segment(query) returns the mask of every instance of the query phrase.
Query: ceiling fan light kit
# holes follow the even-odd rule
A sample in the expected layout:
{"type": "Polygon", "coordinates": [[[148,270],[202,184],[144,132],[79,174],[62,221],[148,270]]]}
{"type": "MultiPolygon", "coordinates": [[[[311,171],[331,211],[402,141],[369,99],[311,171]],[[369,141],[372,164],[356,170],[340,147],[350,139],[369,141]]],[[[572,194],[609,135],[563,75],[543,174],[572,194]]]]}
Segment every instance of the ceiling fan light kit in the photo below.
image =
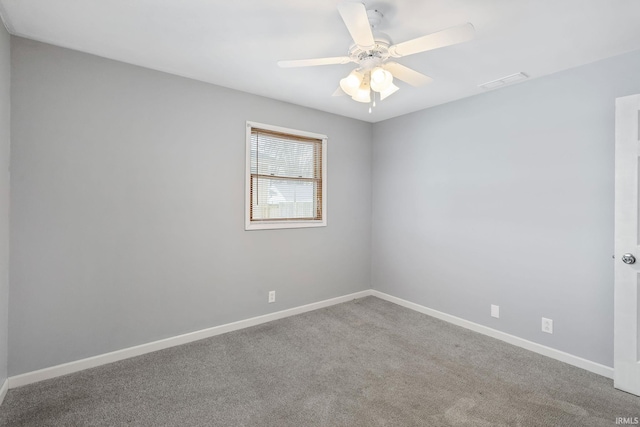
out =
{"type": "Polygon", "coordinates": [[[463,42],[474,37],[474,26],[469,23],[447,29],[394,45],[388,35],[374,31],[384,16],[379,10],[367,10],[363,3],[348,1],[344,1],[338,4],[338,10],[355,44],[348,50],[348,56],[312,59],[279,61],[278,65],[283,68],[341,64],[353,62],[359,65],[339,82],[339,88],[333,95],[338,95],[342,92],[358,102],[375,104],[375,93],[383,100],[400,89],[394,83],[394,78],[416,87],[432,82],[431,78],[396,62],[386,62],[390,57],[398,58],[463,42]]]}
{"type": "Polygon", "coordinates": [[[372,70],[362,73],[360,69],[353,70],[348,76],[340,80],[340,87],[347,95],[351,96],[353,100],[364,103],[371,103],[371,91],[380,93],[382,100],[398,89],[393,85],[393,77],[391,73],[379,67],[377,67],[372,70]],[[396,88],[391,92],[392,86],[396,88]],[[384,98],[381,95],[385,94],[384,98]]]}

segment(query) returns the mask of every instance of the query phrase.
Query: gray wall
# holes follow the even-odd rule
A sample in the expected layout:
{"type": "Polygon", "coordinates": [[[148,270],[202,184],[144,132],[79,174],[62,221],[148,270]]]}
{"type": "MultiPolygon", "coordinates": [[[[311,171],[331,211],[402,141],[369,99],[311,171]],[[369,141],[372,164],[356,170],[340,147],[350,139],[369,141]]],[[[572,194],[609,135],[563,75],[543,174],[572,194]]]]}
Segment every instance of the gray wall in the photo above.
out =
{"type": "Polygon", "coordinates": [[[613,259],[614,143],[614,98],[640,92],[640,55],[639,51],[376,124],[374,128],[372,274],[374,289],[606,365],[613,365],[613,259]],[[541,333],[541,316],[554,319],[554,335],[541,333]],[[500,305],[501,319],[490,318],[490,304],[500,305]]]}
{"type": "Polygon", "coordinates": [[[370,288],[371,128],[370,124],[15,37],[12,41],[12,218],[9,344],[9,375],[14,375],[204,328],[343,295],[370,288]],[[244,231],[245,120],[328,134],[328,227],[290,230],[244,231]],[[277,290],[277,303],[267,304],[267,291],[277,290]]]}
{"type": "MultiPolygon", "coordinates": [[[[612,366],[613,292],[613,187],[614,97],[640,92],[640,52],[633,53],[372,125],[15,37],[12,41],[12,170],[11,309],[9,323],[9,372],[10,376],[175,335],[362,290],[369,287],[604,364],[612,366]],[[244,126],[246,119],[329,134],[328,228],[244,232],[244,126]],[[540,333],[540,316],[554,319],[554,335],[540,333]],[[501,305],[501,319],[489,318],[489,304],[501,305]],[[266,304],[267,290],[277,290],[277,304],[266,304]],[[373,182],[373,224],[369,220],[373,182]]],[[[2,200],[6,200],[8,177],[8,36],[0,34],[2,113],[2,200]]],[[[0,380],[4,375],[6,295],[0,296],[0,380]]],[[[7,228],[7,215],[0,213],[0,231],[7,228]]]]}
{"type": "Polygon", "coordinates": [[[8,325],[9,263],[9,186],[10,140],[10,37],[0,21],[0,388],[7,377],[7,345],[8,325]]]}

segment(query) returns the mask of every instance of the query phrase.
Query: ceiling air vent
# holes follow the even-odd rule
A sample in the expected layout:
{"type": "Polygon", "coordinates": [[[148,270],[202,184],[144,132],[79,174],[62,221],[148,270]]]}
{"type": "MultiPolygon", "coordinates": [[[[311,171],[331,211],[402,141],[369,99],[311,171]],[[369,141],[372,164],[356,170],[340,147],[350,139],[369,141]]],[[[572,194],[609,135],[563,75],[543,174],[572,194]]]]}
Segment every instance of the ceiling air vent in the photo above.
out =
{"type": "Polygon", "coordinates": [[[492,89],[521,80],[528,78],[526,74],[522,72],[510,75],[491,81],[481,84],[478,87],[488,90],[492,89]]]}

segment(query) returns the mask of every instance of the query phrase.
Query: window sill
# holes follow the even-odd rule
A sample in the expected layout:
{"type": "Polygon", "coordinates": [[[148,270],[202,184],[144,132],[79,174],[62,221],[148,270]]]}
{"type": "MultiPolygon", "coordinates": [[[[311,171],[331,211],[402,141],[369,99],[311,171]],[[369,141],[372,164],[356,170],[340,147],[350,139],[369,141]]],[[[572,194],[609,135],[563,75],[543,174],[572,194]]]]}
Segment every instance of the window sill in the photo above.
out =
{"type": "Polygon", "coordinates": [[[248,223],[245,224],[245,231],[259,230],[280,229],[308,228],[319,227],[323,227],[327,225],[325,220],[320,221],[264,221],[248,223]]]}

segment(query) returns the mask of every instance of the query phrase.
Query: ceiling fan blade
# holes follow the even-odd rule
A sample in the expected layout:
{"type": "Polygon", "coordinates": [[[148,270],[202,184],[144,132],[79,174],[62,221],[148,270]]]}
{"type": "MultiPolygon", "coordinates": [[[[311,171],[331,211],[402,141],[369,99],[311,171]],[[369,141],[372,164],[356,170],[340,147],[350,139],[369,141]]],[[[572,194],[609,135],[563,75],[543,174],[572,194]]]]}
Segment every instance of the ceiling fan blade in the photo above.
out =
{"type": "Polygon", "coordinates": [[[394,77],[407,83],[415,87],[430,83],[433,79],[425,75],[405,66],[395,62],[390,62],[383,65],[383,68],[390,72],[394,77]]]}
{"type": "Polygon", "coordinates": [[[278,61],[278,66],[282,68],[302,67],[324,65],[345,64],[351,61],[350,57],[343,56],[341,57],[318,58],[314,59],[294,60],[286,60],[278,61]]]}
{"type": "Polygon", "coordinates": [[[356,44],[361,47],[366,48],[373,47],[375,43],[369,20],[367,14],[365,4],[357,2],[344,1],[338,4],[338,10],[351,36],[356,44]]]}
{"type": "Polygon", "coordinates": [[[339,86],[334,92],[332,95],[332,97],[345,96],[346,94],[339,86]]]}
{"type": "Polygon", "coordinates": [[[473,38],[475,31],[474,26],[470,23],[453,27],[437,32],[414,39],[394,45],[389,48],[390,54],[394,57],[400,57],[422,52],[435,49],[467,41],[473,38]]]}

